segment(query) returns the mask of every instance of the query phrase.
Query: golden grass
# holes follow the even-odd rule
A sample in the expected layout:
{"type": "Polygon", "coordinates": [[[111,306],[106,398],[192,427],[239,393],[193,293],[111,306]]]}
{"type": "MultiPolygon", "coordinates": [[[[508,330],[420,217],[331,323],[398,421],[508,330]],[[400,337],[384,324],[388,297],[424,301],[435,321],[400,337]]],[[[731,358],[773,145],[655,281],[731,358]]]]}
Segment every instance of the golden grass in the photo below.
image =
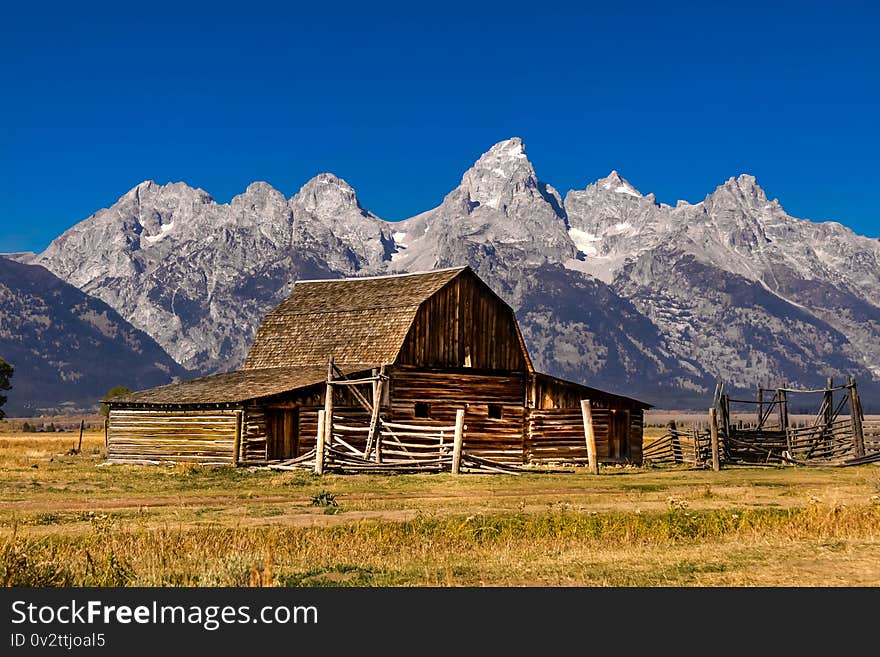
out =
{"type": "Polygon", "coordinates": [[[791,586],[879,585],[880,576],[880,470],[876,466],[842,469],[738,468],[716,473],[683,469],[604,468],[599,478],[584,474],[471,475],[325,476],[254,469],[103,465],[103,435],[89,433],[80,454],[70,454],[72,434],[0,434],[0,582],[9,585],[256,585],[299,586],[408,585],[791,586]],[[313,505],[323,492],[339,506],[313,505]]]}

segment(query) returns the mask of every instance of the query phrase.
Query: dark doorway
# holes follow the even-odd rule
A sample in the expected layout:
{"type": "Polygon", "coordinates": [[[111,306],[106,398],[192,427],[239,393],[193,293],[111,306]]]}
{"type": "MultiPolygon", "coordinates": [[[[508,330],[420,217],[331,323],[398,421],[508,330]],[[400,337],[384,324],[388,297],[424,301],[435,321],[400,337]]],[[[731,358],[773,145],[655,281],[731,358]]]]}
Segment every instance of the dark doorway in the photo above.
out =
{"type": "Polygon", "coordinates": [[[299,455],[299,408],[288,409],[269,410],[266,415],[267,425],[267,454],[269,460],[281,460],[293,458],[299,455]]]}
{"type": "Polygon", "coordinates": [[[611,432],[610,439],[611,457],[617,461],[625,461],[629,459],[629,446],[630,412],[626,410],[612,410],[610,428],[611,432]]]}

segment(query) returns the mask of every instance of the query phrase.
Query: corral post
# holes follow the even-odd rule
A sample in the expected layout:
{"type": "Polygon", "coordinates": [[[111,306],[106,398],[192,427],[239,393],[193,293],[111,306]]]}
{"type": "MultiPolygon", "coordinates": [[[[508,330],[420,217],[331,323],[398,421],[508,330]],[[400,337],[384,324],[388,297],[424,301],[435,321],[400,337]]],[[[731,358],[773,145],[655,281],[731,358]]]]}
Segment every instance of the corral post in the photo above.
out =
{"type": "Polygon", "coordinates": [[[834,419],[834,414],[833,393],[832,389],[834,386],[832,377],[828,377],[826,381],[826,391],[824,395],[824,429],[823,433],[825,438],[824,442],[829,449],[833,444],[832,424],[834,419]]]}
{"type": "Polygon", "coordinates": [[[374,443],[378,443],[378,428],[381,400],[383,392],[385,369],[383,365],[380,370],[375,368],[372,371],[372,397],[371,416],[364,453],[364,458],[368,459],[374,443]]]}
{"type": "Polygon", "coordinates": [[[233,454],[232,463],[234,467],[237,467],[239,463],[242,439],[243,427],[243,410],[236,410],[236,423],[235,438],[233,448],[233,454]]]}
{"type": "Polygon", "coordinates": [[[375,463],[382,463],[382,437],[381,430],[377,428],[376,434],[375,451],[375,463]]]}
{"type": "Polygon", "coordinates": [[[77,453],[81,452],[82,441],[83,437],[84,425],[84,421],[85,420],[81,419],[79,431],[79,440],[77,449],[77,453]]]}
{"type": "Polygon", "coordinates": [[[856,456],[860,457],[865,455],[862,409],[854,378],[850,377],[848,382],[850,401],[850,406],[851,422],[856,456]]]}
{"type": "Polygon", "coordinates": [[[104,418],[103,428],[104,432],[105,449],[109,447],[109,430],[108,432],[109,425],[109,413],[108,417],[104,418]]]}
{"type": "Polygon", "coordinates": [[[716,472],[720,470],[719,439],[717,415],[717,410],[713,407],[709,409],[710,436],[711,442],[711,447],[712,469],[716,472]]]}
{"type": "Polygon", "coordinates": [[[596,446],[594,429],[593,425],[590,400],[586,399],[581,399],[581,406],[584,428],[589,470],[591,474],[599,475],[599,468],[596,451],[596,446]]]}
{"type": "Polygon", "coordinates": [[[323,410],[318,410],[318,418],[316,442],[316,447],[314,471],[316,475],[323,475],[324,465],[325,431],[325,416],[326,412],[323,410]]]}
{"type": "Polygon", "coordinates": [[[332,447],[333,435],[333,389],[332,384],[334,364],[334,359],[332,355],[328,358],[328,366],[325,395],[324,416],[324,439],[325,447],[332,447]]]}
{"type": "Polygon", "coordinates": [[[764,407],[763,402],[763,390],[759,384],[757,388],[757,422],[756,427],[759,432],[762,428],[763,420],[763,411],[764,407]]]}
{"type": "Polygon", "coordinates": [[[780,430],[784,433],[786,441],[786,448],[790,455],[791,453],[792,446],[791,443],[791,437],[789,431],[788,409],[787,402],[787,392],[783,389],[777,389],[777,398],[779,405],[779,414],[780,430]]]}
{"type": "Polygon", "coordinates": [[[460,473],[460,464],[462,452],[464,425],[465,409],[456,409],[456,415],[452,463],[452,474],[456,475],[460,473]]]}

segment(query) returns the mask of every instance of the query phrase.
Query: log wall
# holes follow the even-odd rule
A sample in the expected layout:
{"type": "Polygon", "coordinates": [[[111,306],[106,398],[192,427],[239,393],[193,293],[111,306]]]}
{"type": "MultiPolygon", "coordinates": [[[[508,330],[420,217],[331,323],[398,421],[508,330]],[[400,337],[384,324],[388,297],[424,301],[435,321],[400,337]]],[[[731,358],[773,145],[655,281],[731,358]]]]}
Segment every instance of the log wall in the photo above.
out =
{"type": "MultiPolygon", "coordinates": [[[[529,463],[540,464],[587,463],[587,454],[582,413],[579,409],[533,409],[528,413],[525,446],[526,459],[529,463]]],[[[626,422],[626,411],[597,408],[593,408],[592,413],[598,460],[604,463],[642,463],[643,411],[630,411],[628,426],[626,422]]]]}
{"type": "Polygon", "coordinates": [[[525,378],[523,374],[476,375],[459,371],[451,372],[396,369],[391,372],[390,389],[390,421],[418,425],[439,424],[454,425],[456,409],[465,409],[465,432],[463,451],[481,457],[508,463],[523,463],[523,439],[525,412],[523,406],[525,378]],[[415,402],[428,402],[430,410],[429,418],[415,417],[415,402]],[[488,417],[490,404],[500,406],[501,419],[488,417]]]}
{"type": "Polygon", "coordinates": [[[257,465],[267,462],[267,431],[266,416],[262,406],[245,409],[239,463],[246,465],[257,465]]]}
{"type": "Polygon", "coordinates": [[[880,419],[871,418],[863,420],[863,429],[864,443],[866,452],[873,452],[880,451],[880,419]]]}
{"type": "Polygon", "coordinates": [[[232,464],[235,444],[238,412],[234,410],[185,410],[175,411],[113,408],[110,412],[108,431],[108,460],[112,462],[146,463],[167,462],[184,462],[206,464],[232,464]]]}

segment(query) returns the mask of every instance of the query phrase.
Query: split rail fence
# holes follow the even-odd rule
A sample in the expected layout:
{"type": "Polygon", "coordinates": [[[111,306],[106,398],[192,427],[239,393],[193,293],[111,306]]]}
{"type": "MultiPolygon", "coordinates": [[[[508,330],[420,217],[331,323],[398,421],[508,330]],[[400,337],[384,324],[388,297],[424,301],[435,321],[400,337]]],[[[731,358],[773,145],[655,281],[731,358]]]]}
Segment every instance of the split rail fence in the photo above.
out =
{"type": "Polygon", "coordinates": [[[657,464],[681,464],[718,469],[724,464],[792,464],[810,466],[848,466],[880,462],[880,420],[866,421],[855,380],[850,377],[845,384],[835,386],[831,378],[822,389],[797,389],[785,387],[774,389],[758,388],[755,399],[736,399],[724,394],[723,383],[717,386],[709,416],[708,428],[683,431],[671,425],[666,435],[643,448],[646,462],[657,464]],[[792,395],[821,395],[814,421],[796,427],[790,420],[789,411],[792,395]],[[752,409],[754,423],[732,422],[731,404],[752,409]]]}

